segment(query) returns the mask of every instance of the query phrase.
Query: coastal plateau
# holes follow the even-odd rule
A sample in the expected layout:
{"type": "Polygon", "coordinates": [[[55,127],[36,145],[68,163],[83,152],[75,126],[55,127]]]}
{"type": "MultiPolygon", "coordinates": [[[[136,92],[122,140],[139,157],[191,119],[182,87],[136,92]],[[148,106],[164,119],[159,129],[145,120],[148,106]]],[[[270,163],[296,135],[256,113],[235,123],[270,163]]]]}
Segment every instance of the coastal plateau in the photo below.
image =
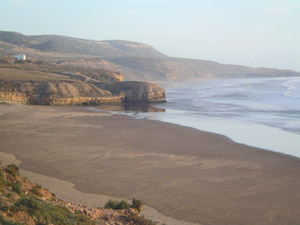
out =
{"type": "Polygon", "coordinates": [[[42,105],[89,105],[112,104],[135,104],[139,103],[143,104],[148,103],[165,102],[165,93],[164,89],[157,85],[146,82],[130,81],[124,81],[124,74],[120,72],[109,71],[101,69],[76,68],[72,66],[65,66],[54,63],[33,60],[25,61],[14,61],[8,58],[2,57],[0,61],[0,102],[29,104],[42,105]]]}

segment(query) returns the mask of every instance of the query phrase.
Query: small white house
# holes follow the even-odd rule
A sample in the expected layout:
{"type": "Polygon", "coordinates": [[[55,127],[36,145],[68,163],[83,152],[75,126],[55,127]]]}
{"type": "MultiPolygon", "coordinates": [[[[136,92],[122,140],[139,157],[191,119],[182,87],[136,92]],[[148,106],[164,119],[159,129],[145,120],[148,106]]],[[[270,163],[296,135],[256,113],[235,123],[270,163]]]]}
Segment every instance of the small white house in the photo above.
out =
{"type": "Polygon", "coordinates": [[[26,59],[26,58],[25,54],[19,54],[15,56],[15,60],[20,60],[25,61],[26,59]]]}

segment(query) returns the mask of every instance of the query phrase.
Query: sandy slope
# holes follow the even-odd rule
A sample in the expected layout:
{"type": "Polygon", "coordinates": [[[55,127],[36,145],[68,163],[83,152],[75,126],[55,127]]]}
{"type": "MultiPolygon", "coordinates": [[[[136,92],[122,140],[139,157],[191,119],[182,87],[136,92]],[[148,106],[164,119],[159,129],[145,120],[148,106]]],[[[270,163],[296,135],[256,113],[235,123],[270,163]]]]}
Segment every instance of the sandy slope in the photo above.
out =
{"type": "MultiPolygon", "coordinates": [[[[141,198],[150,206],[165,214],[176,218],[203,224],[295,224],[300,223],[300,160],[295,158],[250,147],[235,143],[222,136],[176,125],[153,121],[143,120],[137,120],[127,117],[86,111],[79,107],[55,107],[29,106],[27,110],[13,113],[5,113],[0,116],[0,151],[14,154],[18,160],[22,161],[21,167],[26,170],[74,183],[77,190],[87,193],[129,199],[133,197],[141,198]]],[[[62,185],[61,190],[68,186],[62,185]]]]}

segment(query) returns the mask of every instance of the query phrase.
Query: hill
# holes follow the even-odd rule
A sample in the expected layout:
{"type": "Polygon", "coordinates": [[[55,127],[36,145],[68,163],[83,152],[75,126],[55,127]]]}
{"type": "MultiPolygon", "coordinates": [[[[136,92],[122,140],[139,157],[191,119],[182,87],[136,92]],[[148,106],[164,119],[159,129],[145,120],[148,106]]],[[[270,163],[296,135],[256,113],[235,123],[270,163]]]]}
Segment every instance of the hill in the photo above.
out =
{"type": "Polygon", "coordinates": [[[134,42],[118,40],[97,41],[54,35],[27,36],[19,33],[13,32],[0,31],[0,54],[10,56],[21,52],[26,54],[29,58],[40,59],[66,65],[72,65],[78,68],[85,68],[102,69],[122,72],[125,76],[125,80],[154,81],[182,81],[207,78],[237,78],[260,77],[273,77],[300,76],[300,72],[270,68],[254,68],[245,66],[221,64],[213,61],[200,60],[169,57],[146,44],[134,42]]]}
{"type": "Polygon", "coordinates": [[[33,49],[45,52],[54,52],[76,54],[94,56],[110,57],[131,56],[144,57],[163,58],[167,57],[150,46],[145,44],[127,41],[116,40],[104,41],[96,41],[62,36],[52,35],[26,36],[22,34],[14,32],[10,32],[0,31],[0,41],[15,45],[33,49]]]}

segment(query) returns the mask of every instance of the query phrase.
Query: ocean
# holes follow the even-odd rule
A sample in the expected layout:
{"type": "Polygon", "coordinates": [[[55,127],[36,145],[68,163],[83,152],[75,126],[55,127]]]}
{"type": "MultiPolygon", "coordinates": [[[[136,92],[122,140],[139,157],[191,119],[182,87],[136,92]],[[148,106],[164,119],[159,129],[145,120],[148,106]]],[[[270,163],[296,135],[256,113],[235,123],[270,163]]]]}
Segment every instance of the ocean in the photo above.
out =
{"type": "Polygon", "coordinates": [[[125,113],[138,119],[144,118],[162,121],[190,127],[205,131],[221,134],[226,136],[236,142],[273,151],[300,157],[300,77],[290,77],[288,78],[259,78],[237,79],[213,80],[198,82],[177,83],[163,84],[166,90],[168,103],[156,105],[154,106],[163,110],[159,112],[144,112],[132,110],[117,113],[125,113]]]}

